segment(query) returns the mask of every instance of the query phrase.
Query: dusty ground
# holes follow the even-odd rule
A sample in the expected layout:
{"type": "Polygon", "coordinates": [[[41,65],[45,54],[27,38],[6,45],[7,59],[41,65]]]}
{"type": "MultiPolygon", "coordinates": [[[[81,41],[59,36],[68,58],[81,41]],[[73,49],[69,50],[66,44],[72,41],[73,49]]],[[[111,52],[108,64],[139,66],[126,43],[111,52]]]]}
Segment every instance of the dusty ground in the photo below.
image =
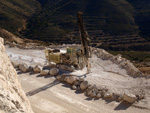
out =
{"type": "Polygon", "coordinates": [[[30,101],[32,106],[35,113],[101,113],[99,112],[106,113],[135,113],[136,110],[136,113],[149,113],[149,110],[142,109],[136,108],[130,105],[130,104],[107,101],[101,99],[99,100],[90,100],[92,99],[86,97],[83,93],[80,93],[70,89],[69,86],[62,84],[64,83],[59,83],[57,80],[56,82],[54,77],[48,76],[47,78],[37,75],[31,75],[28,73],[24,74],[19,74],[19,76],[22,86],[26,93],[30,101]]]}
{"type": "MultiPolygon", "coordinates": [[[[74,72],[73,74],[83,77],[87,80],[92,84],[96,84],[99,87],[107,87],[111,92],[120,93],[128,92],[129,93],[145,93],[146,97],[146,98],[132,105],[122,102],[121,103],[108,101],[106,100],[98,99],[100,100],[92,100],[89,98],[85,97],[83,93],[76,92],[72,90],[65,85],[56,81],[55,82],[55,78],[48,76],[46,78],[42,76],[38,75],[33,75],[28,73],[24,74],[18,72],[22,86],[26,93],[30,101],[33,108],[36,113],[78,113],[76,112],[83,113],[101,113],[99,112],[106,113],[117,113],[115,112],[124,113],[149,113],[150,105],[150,79],[140,78],[133,78],[128,75],[127,74],[126,70],[120,68],[115,64],[108,60],[102,60],[93,55],[93,57],[91,60],[92,67],[91,70],[92,73],[88,74],[86,74],[86,69],[79,71],[74,72]]],[[[6,47],[7,52],[11,59],[16,60],[22,61],[28,63],[39,63],[44,64],[45,62],[44,50],[21,50],[17,48],[10,48],[6,47]]]]}

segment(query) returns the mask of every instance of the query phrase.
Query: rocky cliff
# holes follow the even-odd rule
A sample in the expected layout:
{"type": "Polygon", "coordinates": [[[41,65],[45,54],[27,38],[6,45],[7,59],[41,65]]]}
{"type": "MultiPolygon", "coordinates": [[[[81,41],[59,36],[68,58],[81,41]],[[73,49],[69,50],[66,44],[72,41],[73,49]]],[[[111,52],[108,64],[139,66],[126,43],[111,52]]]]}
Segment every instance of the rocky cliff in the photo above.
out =
{"type": "Polygon", "coordinates": [[[5,52],[5,49],[3,44],[4,42],[2,38],[0,38],[0,113],[33,113],[32,108],[31,109],[30,104],[20,84],[18,80],[18,76],[9,59],[9,58],[5,52]]]}

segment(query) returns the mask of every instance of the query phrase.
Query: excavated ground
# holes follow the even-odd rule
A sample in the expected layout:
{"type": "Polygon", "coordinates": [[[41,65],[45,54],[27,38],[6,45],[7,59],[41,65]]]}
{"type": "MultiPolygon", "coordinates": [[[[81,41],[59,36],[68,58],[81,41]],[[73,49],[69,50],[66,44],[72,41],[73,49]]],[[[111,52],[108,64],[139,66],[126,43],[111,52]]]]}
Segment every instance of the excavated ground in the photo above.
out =
{"type": "MultiPolygon", "coordinates": [[[[37,74],[28,73],[24,73],[18,72],[19,76],[22,86],[30,100],[34,110],[37,113],[68,113],[70,112],[75,113],[79,112],[80,113],[97,113],[101,112],[106,113],[128,113],[126,112],[133,113],[149,113],[150,111],[150,79],[148,79],[141,77],[134,78],[130,76],[127,74],[127,70],[121,68],[116,64],[109,60],[103,60],[99,58],[98,59],[96,55],[93,55],[91,61],[90,59],[91,65],[91,73],[87,74],[86,73],[86,68],[81,71],[76,71],[72,73],[72,74],[85,78],[89,83],[94,84],[98,87],[106,87],[111,92],[113,92],[119,94],[127,93],[140,94],[145,94],[146,98],[135,103],[131,105],[123,102],[119,103],[119,102],[104,100],[101,99],[97,100],[93,100],[91,99],[86,97],[83,93],[75,92],[72,90],[70,90],[69,86],[60,83],[50,76],[41,76],[37,74]]],[[[45,63],[45,59],[44,50],[23,50],[16,48],[10,48],[6,45],[6,50],[11,60],[13,60],[21,62],[25,62],[32,65],[36,63],[40,64],[44,64],[45,63]]],[[[61,49],[64,50],[66,49],[61,49]]]]}

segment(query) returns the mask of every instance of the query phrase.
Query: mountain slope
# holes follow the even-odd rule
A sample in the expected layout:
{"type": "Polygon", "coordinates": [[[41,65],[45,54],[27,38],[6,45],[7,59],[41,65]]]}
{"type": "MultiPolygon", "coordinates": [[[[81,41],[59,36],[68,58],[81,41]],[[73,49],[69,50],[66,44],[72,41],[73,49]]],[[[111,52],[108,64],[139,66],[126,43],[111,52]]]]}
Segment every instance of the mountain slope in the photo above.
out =
{"type": "MultiPolygon", "coordinates": [[[[100,39],[96,38],[102,34],[108,34],[112,36],[124,35],[124,36],[128,35],[128,36],[132,35],[136,36],[140,35],[150,41],[150,26],[149,28],[150,22],[150,0],[0,0],[0,28],[4,29],[8,31],[27,38],[43,40],[46,41],[57,42],[64,39],[64,36],[73,32],[78,34],[77,18],[76,16],[78,11],[82,11],[84,13],[83,17],[85,26],[87,31],[92,33],[91,37],[95,37],[98,41],[100,39]],[[27,28],[26,26],[27,23],[27,28]]],[[[65,38],[65,41],[70,39],[65,38]]]]}
{"type": "Polygon", "coordinates": [[[86,25],[87,30],[102,30],[106,33],[113,34],[138,34],[138,28],[134,21],[134,19],[133,15],[134,9],[131,4],[130,4],[124,0],[48,0],[41,12],[40,12],[32,18],[29,22],[27,36],[32,36],[30,37],[38,38],[44,40],[46,39],[49,40],[54,37],[59,37],[67,32],[73,31],[78,29],[76,21],[76,15],[78,11],[82,11],[84,14],[84,18],[86,25]]]}
{"type": "Polygon", "coordinates": [[[150,34],[149,30],[150,32],[150,26],[149,28],[150,24],[150,0],[128,0],[126,1],[130,2],[135,9],[135,20],[138,25],[139,25],[140,35],[150,41],[150,34]]]}
{"type": "Polygon", "coordinates": [[[21,30],[24,29],[25,29],[26,21],[36,10],[40,8],[40,4],[35,0],[0,0],[0,28],[2,28],[14,33],[16,33],[21,30]]]}

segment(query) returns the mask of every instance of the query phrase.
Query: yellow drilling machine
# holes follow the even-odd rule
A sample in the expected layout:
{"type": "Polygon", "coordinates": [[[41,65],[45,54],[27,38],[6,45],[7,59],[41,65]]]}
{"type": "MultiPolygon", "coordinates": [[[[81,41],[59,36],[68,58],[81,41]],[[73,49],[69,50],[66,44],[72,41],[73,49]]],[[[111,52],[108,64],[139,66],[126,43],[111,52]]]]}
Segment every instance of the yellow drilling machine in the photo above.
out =
{"type": "Polygon", "coordinates": [[[86,65],[88,69],[89,65],[88,60],[89,59],[91,55],[90,51],[89,42],[87,35],[87,34],[84,29],[82,15],[83,13],[82,12],[78,12],[77,16],[78,18],[77,22],[79,27],[81,42],[81,46],[75,46],[67,47],[66,49],[66,53],[61,53],[60,50],[56,49],[46,49],[45,52],[46,58],[49,63],[53,62],[57,64],[55,65],[64,64],[69,66],[73,66],[77,69],[83,69],[86,65]]]}

